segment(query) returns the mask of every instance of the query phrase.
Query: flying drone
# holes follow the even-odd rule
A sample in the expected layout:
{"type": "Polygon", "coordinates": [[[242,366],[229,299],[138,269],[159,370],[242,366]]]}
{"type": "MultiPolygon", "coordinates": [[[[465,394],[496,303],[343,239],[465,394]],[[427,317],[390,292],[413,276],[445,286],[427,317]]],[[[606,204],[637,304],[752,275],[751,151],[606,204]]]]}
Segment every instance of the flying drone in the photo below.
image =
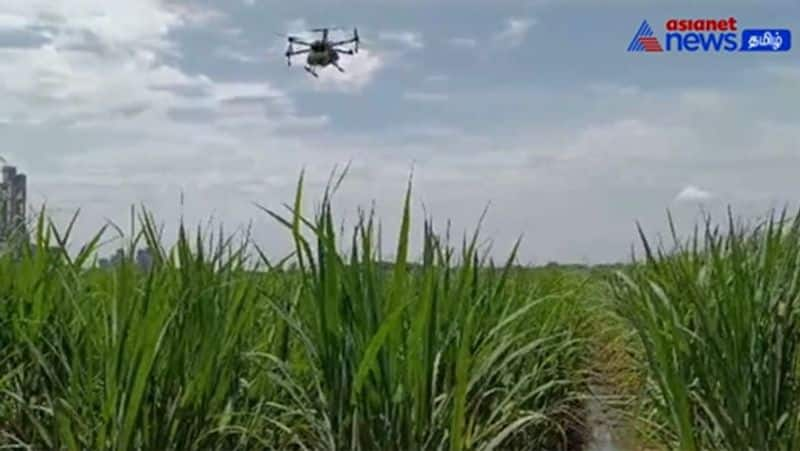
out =
{"type": "Polygon", "coordinates": [[[353,30],[353,37],[342,41],[332,41],[328,39],[329,30],[338,30],[341,28],[317,28],[309,31],[322,34],[322,38],[312,42],[308,42],[293,36],[288,36],[288,47],[285,55],[287,59],[287,65],[291,67],[291,58],[296,55],[307,54],[305,70],[315,77],[319,77],[316,68],[322,68],[332,65],[341,72],[345,72],[343,68],[339,65],[340,54],[353,55],[358,52],[360,41],[357,28],[353,30]],[[354,48],[350,49],[343,49],[338,47],[352,43],[354,44],[354,48]],[[294,45],[298,45],[308,47],[300,50],[294,50],[294,45]]]}

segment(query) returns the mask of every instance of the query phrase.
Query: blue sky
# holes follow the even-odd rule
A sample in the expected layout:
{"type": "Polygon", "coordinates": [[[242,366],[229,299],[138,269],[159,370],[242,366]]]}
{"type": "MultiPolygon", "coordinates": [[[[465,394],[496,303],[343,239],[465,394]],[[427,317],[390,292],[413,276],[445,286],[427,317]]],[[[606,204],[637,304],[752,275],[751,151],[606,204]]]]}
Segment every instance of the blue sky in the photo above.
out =
{"type": "Polygon", "coordinates": [[[597,262],[624,259],[634,241],[636,220],[654,233],[664,232],[668,208],[688,230],[702,209],[721,218],[727,205],[750,220],[776,207],[797,205],[800,158],[800,62],[796,48],[781,54],[637,54],[624,51],[643,18],[662,36],[666,18],[737,18],[740,27],[792,28],[800,22],[800,5],[795,1],[663,2],[648,1],[376,0],[369,1],[183,0],[5,0],[0,8],[0,154],[28,173],[33,206],[46,202],[60,222],[80,207],[79,240],[110,220],[125,222],[129,205],[144,203],[169,226],[178,220],[180,192],[185,192],[184,217],[193,224],[213,217],[232,229],[254,222],[257,240],[277,254],[288,249],[279,229],[253,206],[254,201],[273,208],[290,199],[300,170],[306,167],[311,194],[319,194],[333,166],[351,162],[351,172],[337,198],[342,216],[353,217],[357,207],[375,203],[389,233],[395,230],[403,188],[413,165],[416,220],[428,209],[439,223],[452,219],[456,231],[472,229],[486,204],[491,204],[484,228],[500,257],[523,235],[522,260],[539,264],[552,260],[597,262]],[[325,70],[318,81],[306,75],[298,63],[289,69],[282,56],[286,44],[275,33],[296,33],[313,26],[359,27],[363,52],[342,61],[346,74],[325,70]]]}

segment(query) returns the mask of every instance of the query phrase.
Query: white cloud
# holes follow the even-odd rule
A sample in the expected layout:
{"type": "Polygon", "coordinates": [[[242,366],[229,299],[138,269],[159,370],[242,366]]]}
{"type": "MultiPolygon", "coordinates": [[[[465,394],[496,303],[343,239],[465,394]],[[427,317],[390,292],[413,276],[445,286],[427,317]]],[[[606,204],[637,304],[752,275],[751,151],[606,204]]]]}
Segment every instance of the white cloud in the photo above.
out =
{"type": "Polygon", "coordinates": [[[24,15],[17,14],[0,13],[0,31],[9,30],[18,30],[26,28],[30,24],[29,20],[24,15]]]}
{"type": "Polygon", "coordinates": [[[168,31],[177,27],[210,19],[214,15],[207,9],[192,8],[185,6],[169,6],[164,2],[157,0],[140,0],[136,1],[114,0],[74,0],[70,1],[38,0],[5,0],[0,7],[0,14],[7,19],[2,21],[5,27],[23,31],[27,27],[36,25],[38,32],[51,40],[60,47],[86,43],[89,39],[107,51],[154,50],[165,51],[169,46],[168,31]]]}
{"type": "Polygon", "coordinates": [[[675,198],[676,201],[681,202],[700,202],[709,200],[714,197],[713,193],[701,189],[693,185],[689,185],[684,188],[675,198]]]}
{"type": "Polygon", "coordinates": [[[5,81],[0,87],[0,98],[6,99],[0,105],[0,114],[27,120],[68,120],[73,117],[108,114],[120,109],[137,108],[164,108],[182,101],[181,97],[170,89],[196,89],[202,91],[211,88],[211,82],[204,76],[190,76],[175,68],[159,62],[152,53],[140,52],[128,58],[74,50],[62,50],[51,44],[37,48],[27,49],[0,49],[0,76],[5,81]]]}
{"type": "Polygon", "coordinates": [[[679,96],[680,103],[688,109],[712,114],[722,112],[726,106],[726,96],[717,91],[712,91],[705,89],[686,89],[679,96]]]}
{"type": "Polygon", "coordinates": [[[507,45],[512,47],[516,47],[522,44],[525,40],[531,27],[536,23],[533,19],[525,18],[509,18],[504,29],[494,35],[493,38],[495,42],[501,45],[507,45]]]}
{"type": "Polygon", "coordinates": [[[638,118],[618,117],[612,120],[593,122],[572,132],[570,140],[556,158],[563,161],[578,161],[582,163],[594,162],[599,164],[603,162],[608,163],[612,160],[639,159],[654,161],[664,161],[676,156],[680,147],[694,138],[690,130],[683,126],[671,126],[638,118]]]}
{"type": "Polygon", "coordinates": [[[378,36],[381,40],[393,42],[401,44],[406,47],[412,49],[421,49],[425,47],[422,36],[420,33],[409,31],[386,31],[384,32],[380,32],[378,36]]]}
{"type": "MultiPolygon", "coordinates": [[[[505,27],[492,35],[489,44],[495,47],[517,47],[523,44],[531,28],[536,23],[535,19],[512,17],[506,20],[505,27]]],[[[472,49],[478,47],[479,42],[476,38],[464,37],[454,37],[447,40],[450,46],[467,49],[472,49]]]]}
{"type": "Polygon", "coordinates": [[[222,16],[214,10],[151,0],[136,1],[74,0],[69,3],[69,16],[63,2],[9,0],[0,7],[0,14],[21,16],[39,29],[48,30],[42,35],[47,41],[38,47],[0,47],[0,100],[0,116],[16,123],[35,122],[85,126],[98,126],[105,122],[118,124],[134,116],[162,117],[160,128],[169,127],[168,114],[175,109],[206,109],[215,114],[225,114],[222,106],[238,97],[263,97],[287,111],[288,96],[265,83],[216,83],[203,74],[189,74],[166,59],[176,47],[169,32],[189,24],[206,23],[222,16]]]}
{"type": "Polygon", "coordinates": [[[214,53],[217,57],[228,60],[249,64],[256,63],[261,60],[257,57],[246,53],[226,46],[222,46],[215,49],[214,53]]]}
{"type": "Polygon", "coordinates": [[[408,91],[403,94],[404,99],[409,101],[429,103],[432,102],[442,102],[447,100],[448,96],[444,94],[438,93],[415,91],[408,91]]]}
{"type": "Polygon", "coordinates": [[[473,38],[455,37],[448,40],[449,44],[455,47],[466,48],[473,48],[477,47],[477,40],[473,38]]]}
{"type": "Polygon", "coordinates": [[[336,68],[328,67],[319,71],[319,78],[311,80],[316,89],[351,93],[360,91],[374,79],[385,65],[385,61],[382,56],[365,49],[361,49],[356,55],[340,60],[340,64],[345,71],[344,73],[340,73],[336,68]]]}
{"type": "Polygon", "coordinates": [[[288,100],[283,92],[274,88],[266,82],[221,82],[215,84],[214,88],[213,97],[216,101],[223,102],[227,102],[252,99],[263,99],[270,98],[282,102],[288,102],[288,100]]]}

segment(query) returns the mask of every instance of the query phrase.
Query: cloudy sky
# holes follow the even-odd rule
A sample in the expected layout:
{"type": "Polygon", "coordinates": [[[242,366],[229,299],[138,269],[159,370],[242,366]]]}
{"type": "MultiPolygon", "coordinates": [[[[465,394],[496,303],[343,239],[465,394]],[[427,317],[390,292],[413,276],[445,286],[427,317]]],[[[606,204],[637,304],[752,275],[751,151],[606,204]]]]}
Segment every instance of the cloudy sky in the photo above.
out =
{"type": "Polygon", "coordinates": [[[624,1],[428,0],[2,0],[0,8],[0,155],[29,174],[30,203],[47,205],[61,222],[80,206],[79,241],[110,219],[124,225],[131,204],[144,204],[170,227],[182,214],[194,225],[212,218],[232,231],[253,222],[259,242],[277,254],[286,249],[285,233],[254,206],[255,202],[275,209],[291,198],[300,169],[306,167],[310,196],[318,196],[333,167],[351,162],[351,170],[338,196],[339,216],[352,219],[357,207],[374,202],[388,234],[396,228],[404,188],[413,166],[415,219],[419,223],[425,209],[440,225],[451,219],[455,233],[473,228],[486,205],[490,205],[483,231],[500,258],[521,235],[523,262],[571,261],[598,262],[627,258],[638,220],[654,234],[665,229],[667,209],[688,227],[702,209],[720,215],[728,204],[746,218],[756,218],[775,207],[796,206],[800,189],[800,60],[796,48],[781,54],[637,54],[624,51],[643,18],[660,34],[668,17],[736,17],[741,27],[793,27],[800,22],[800,4],[795,0],[706,2],[702,9],[687,2],[624,1]],[[358,26],[363,42],[360,54],[342,61],[346,74],[325,69],[315,81],[298,66],[286,67],[281,34],[318,26],[358,26]]]}

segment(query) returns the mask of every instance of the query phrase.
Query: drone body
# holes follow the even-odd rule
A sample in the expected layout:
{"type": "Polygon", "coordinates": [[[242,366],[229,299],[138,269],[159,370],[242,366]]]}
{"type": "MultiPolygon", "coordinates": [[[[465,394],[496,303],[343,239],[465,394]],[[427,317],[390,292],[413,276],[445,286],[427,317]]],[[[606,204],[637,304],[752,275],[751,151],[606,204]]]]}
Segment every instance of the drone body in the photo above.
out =
{"type": "Polygon", "coordinates": [[[329,28],[319,28],[310,31],[322,33],[322,38],[312,42],[308,42],[292,36],[288,37],[289,46],[285,54],[287,58],[287,64],[291,66],[291,57],[302,54],[307,54],[305,69],[313,76],[318,77],[317,68],[323,68],[329,66],[333,66],[342,73],[344,70],[339,64],[340,54],[353,55],[358,52],[358,46],[360,41],[357,29],[354,29],[352,38],[341,41],[329,41],[328,36],[329,28]],[[352,43],[356,44],[354,49],[341,49],[340,46],[352,43]],[[301,50],[294,50],[294,45],[299,45],[307,47],[301,50]]]}

